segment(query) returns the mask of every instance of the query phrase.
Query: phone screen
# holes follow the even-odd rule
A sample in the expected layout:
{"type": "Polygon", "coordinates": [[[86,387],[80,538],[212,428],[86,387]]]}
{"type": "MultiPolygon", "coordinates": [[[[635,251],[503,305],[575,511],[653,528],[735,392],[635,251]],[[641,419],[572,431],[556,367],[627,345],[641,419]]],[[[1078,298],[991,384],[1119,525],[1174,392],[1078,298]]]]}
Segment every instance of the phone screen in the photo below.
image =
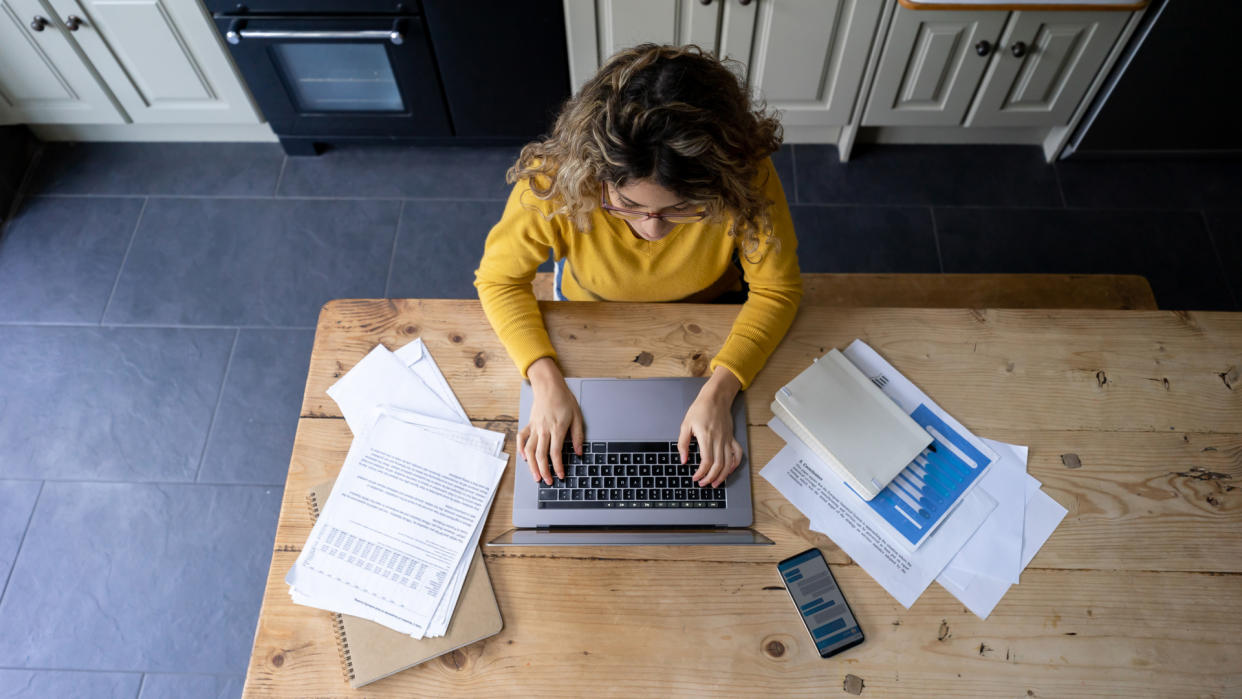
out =
{"type": "Polygon", "coordinates": [[[821,656],[826,658],[859,644],[864,640],[864,635],[820,552],[816,549],[810,549],[778,563],[778,568],[789,592],[821,656]]]}

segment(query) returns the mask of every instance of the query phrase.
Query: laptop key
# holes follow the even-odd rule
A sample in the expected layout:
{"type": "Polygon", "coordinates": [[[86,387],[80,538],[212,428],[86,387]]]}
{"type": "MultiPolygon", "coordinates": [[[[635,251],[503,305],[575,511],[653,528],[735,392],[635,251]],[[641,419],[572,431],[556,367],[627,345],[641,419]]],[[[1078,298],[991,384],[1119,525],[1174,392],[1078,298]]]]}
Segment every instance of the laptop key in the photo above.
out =
{"type": "Polygon", "coordinates": [[[539,494],[539,500],[544,501],[557,500],[557,491],[553,489],[540,489],[539,494]]]}
{"type": "Polygon", "coordinates": [[[588,471],[587,475],[592,476],[598,476],[600,466],[592,465],[587,467],[588,471]]]}
{"type": "Polygon", "coordinates": [[[590,480],[590,487],[597,489],[604,487],[602,481],[601,477],[592,477],[590,480]]]}
{"type": "Polygon", "coordinates": [[[584,499],[583,496],[584,491],[581,489],[575,489],[571,491],[572,495],[571,500],[580,501],[584,499]]]}
{"type": "Polygon", "coordinates": [[[659,499],[660,495],[660,491],[655,489],[648,489],[648,500],[655,500],[659,499]]]}
{"type": "Polygon", "coordinates": [[[610,489],[608,494],[610,500],[620,500],[622,497],[622,490],[613,488],[614,489],[610,489]]]}
{"type": "Polygon", "coordinates": [[[571,499],[571,495],[572,491],[568,489],[558,490],[558,501],[567,501],[571,499]]]}
{"type": "Polygon", "coordinates": [[[635,500],[635,490],[627,488],[623,490],[623,500],[635,500]]]}
{"type": "Polygon", "coordinates": [[[638,469],[639,467],[635,465],[631,465],[626,468],[626,476],[638,476],[639,474],[638,469]]]}
{"type": "Polygon", "coordinates": [[[725,501],[725,487],[721,487],[714,489],[714,500],[719,501],[725,501]]]}
{"type": "Polygon", "coordinates": [[[603,478],[603,483],[602,487],[610,489],[616,487],[615,478],[607,476],[603,478]]]}
{"type": "Polygon", "coordinates": [[[647,499],[647,493],[646,489],[635,489],[635,500],[643,501],[647,499]]]}
{"type": "Polygon", "coordinates": [[[657,454],[657,464],[669,464],[670,462],[668,453],[665,452],[657,454]]]}
{"type": "Polygon", "coordinates": [[[657,477],[653,480],[655,480],[654,487],[659,488],[663,488],[668,487],[667,481],[665,477],[657,477]]]}
{"type": "Polygon", "coordinates": [[[674,490],[665,488],[661,492],[661,497],[665,500],[672,500],[674,497],[674,490]]]}
{"type": "Polygon", "coordinates": [[[631,455],[628,453],[623,453],[619,455],[619,463],[622,465],[627,465],[631,463],[631,455]]]}
{"type": "Polygon", "coordinates": [[[654,477],[644,477],[642,480],[642,487],[650,489],[650,488],[654,488],[654,477]]]}
{"type": "Polygon", "coordinates": [[[665,475],[664,467],[660,465],[656,465],[651,467],[651,471],[652,475],[657,476],[661,476],[665,475]]]}
{"type": "Polygon", "coordinates": [[[645,464],[652,465],[657,464],[657,455],[653,453],[647,453],[643,455],[645,464]]]}
{"type": "Polygon", "coordinates": [[[674,492],[674,497],[678,500],[687,500],[687,494],[685,489],[676,489],[674,492]]]}
{"type": "Polygon", "coordinates": [[[584,501],[585,500],[591,501],[595,500],[596,491],[593,489],[587,489],[583,491],[575,491],[575,493],[582,492],[584,501]]]}
{"type": "Polygon", "coordinates": [[[614,503],[606,502],[592,501],[566,502],[558,501],[556,502],[540,502],[538,507],[546,509],[588,509],[607,508],[614,503]]]}
{"type": "Polygon", "coordinates": [[[605,460],[606,455],[602,453],[593,453],[594,464],[603,464],[605,460]]]}

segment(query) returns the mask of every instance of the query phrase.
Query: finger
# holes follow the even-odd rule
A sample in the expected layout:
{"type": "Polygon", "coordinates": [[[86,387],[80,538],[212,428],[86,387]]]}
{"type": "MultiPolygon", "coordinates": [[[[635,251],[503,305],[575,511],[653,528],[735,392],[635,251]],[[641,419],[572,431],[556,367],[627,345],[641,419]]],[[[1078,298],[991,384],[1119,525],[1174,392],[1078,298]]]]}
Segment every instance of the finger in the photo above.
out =
{"type": "Polygon", "coordinates": [[[542,476],[545,483],[551,485],[552,483],[551,472],[549,468],[548,459],[549,433],[544,430],[540,430],[536,447],[536,458],[538,462],[539,471],[542,476]]]}
{"type": "Polygon", "coordinates": [[[740,445],[736,440],[732,440],[728,450],[729,456],[728,462],[725,467],[721,472],[717,480],[713,482],[713,487],[720,487],[737,468],[740,464],[742,454],[740,445]]]}
{"type": "Polygon", "coordinates": [[[683,422],[678,439],[678,448],[681,464],[686,464],[689,454],[689,446],[692,434],[692,429],[688,423],[683,422]]]}
{"type": "Polygon", "coordinates": [[[564,467],[562,461],[562,452],[565,434],[564,428],[560,426],[554,426],[550,436],[551,465],[558,479],[564,479],[564,467]]]}
{"type": "Polygon", "coordinates": [[[699,468],[693,477],[697,484],[701,485],[707,485],[706,476],[710,472],[715,460],[714,446],[711,441],[704,439],[700,434],[699,445],[701,462],[699,468]]]}
{"type": "Polygon", "coordinates": [[[535,455],[535,447],[538,440],[531,439],[528,434],[523,445],[523,455],[531,471],[534,481],[540,480],[535,455]]]}
{"type": "Polygon", "coordinates": [[[583,443],[585,439],[584,426],[584,421],[580,410],[575,410],[575,413],[571,429],[571,437],[575,453],[580,456],[582,455],[583,443]]]}
{"type": "Polygon", "coordinates": [[[713,451],[715,456],[711,469],[702,479],[704,483],[715,487],[717,482],[725,471],[729,457],[728,450],[723,442],[716,442],[713,446],[713,451]]]}

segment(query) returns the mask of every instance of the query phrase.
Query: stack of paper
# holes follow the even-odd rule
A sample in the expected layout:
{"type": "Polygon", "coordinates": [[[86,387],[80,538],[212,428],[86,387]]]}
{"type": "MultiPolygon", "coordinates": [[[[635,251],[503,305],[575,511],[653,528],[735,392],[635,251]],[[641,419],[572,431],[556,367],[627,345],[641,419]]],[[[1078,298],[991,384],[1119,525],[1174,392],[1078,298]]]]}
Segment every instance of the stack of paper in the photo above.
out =
{"type": "Polygon", "coordinates": [[[295,603],[368,619],[416,638],[442,636],[448,627],[507,458],[503,456],[504,433],[474,428],[420,339],[394,353],[379,345],[327,391],[338,404],[354,436],[346,461],[296,563],[285,578],[295,603]]]}
{"type": "Polygon", "coordinates": [[[760,473],[809,518],[812,529],[827,535],[908,609],[934,579],[980,617],[986,618],[1066,513],[1064,509],[1040,490],[1038,481],[1026,474],[1027,447],[981,439],[970,433],[863,342],[855,341],[843,354],[934,437],[932,446],[901,472],[879,496],[868,502],[857,495],[777,418],[768,425],[788,443],[760,473]]]}

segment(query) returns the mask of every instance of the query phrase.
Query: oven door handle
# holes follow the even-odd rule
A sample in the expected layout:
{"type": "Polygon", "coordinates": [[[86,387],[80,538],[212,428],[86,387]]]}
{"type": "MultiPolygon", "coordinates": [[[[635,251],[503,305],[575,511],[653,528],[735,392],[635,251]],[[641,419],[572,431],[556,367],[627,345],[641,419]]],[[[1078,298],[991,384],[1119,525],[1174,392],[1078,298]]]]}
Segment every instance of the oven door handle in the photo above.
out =
{"type": "Polygon", "coordinates": [[[226,33],[226,40],[233,45],[239,45],[243,39],[290,40],[310,39],[315,40],[387,40],[396,45],[402,45],[405,39],[401,20],[394,21],[391,30],[327,31],[305,30],[244,30],[245,20],[234,19],[226,33]]]}

